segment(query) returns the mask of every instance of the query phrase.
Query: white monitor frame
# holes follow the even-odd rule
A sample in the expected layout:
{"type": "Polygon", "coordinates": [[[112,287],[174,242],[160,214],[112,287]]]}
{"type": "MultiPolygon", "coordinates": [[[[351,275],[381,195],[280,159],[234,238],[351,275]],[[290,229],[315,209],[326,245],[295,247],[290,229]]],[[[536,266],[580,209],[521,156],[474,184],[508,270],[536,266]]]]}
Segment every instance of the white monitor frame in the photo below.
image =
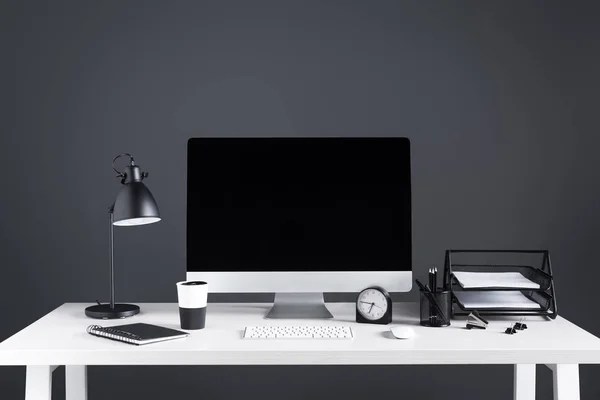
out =
{"type": "Polygon", "coordinates": [[[316,271],[287,271],[235,272],[199,272],[187,271],[187,280],[194,280],[207,281],[209,292],[214,293],[262,293],[266,292],[285,293],[313,293],[336,292],[358,292],[370,286],[381,286],[389,292],[409,292],[412,287],[412,271],[346,271],[342,272],[316,271]]]}

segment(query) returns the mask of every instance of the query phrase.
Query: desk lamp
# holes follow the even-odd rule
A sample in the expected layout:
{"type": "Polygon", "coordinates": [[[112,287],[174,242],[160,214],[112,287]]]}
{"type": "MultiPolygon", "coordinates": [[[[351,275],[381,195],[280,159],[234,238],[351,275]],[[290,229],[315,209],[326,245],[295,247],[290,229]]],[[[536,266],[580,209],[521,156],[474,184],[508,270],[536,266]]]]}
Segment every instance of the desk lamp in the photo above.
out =
{"type": "Polygon", "coordinates": [[[110,271],[110,303],[91,306],[86,308],[85,312],[88,317],[106,319],[123,318],[135,315],[140,312],[139,306],[130,304],[115,304],[114,265],[113,255],[114,241],[114,226],[132,226],[149,224],[160,221],[158,206],[150,191],[142,181],[148,176],[148,172],[142,172],[139,166],[135,164],[133,157],[126,152],[113,158],[113,167],[123,186],[119,192],[113,205],[109,207],[109,249],[110,271]],[[115,162],[122,157],[129,157],[129,165],[122,171],[118,171],[115,167],[115,162]]]}

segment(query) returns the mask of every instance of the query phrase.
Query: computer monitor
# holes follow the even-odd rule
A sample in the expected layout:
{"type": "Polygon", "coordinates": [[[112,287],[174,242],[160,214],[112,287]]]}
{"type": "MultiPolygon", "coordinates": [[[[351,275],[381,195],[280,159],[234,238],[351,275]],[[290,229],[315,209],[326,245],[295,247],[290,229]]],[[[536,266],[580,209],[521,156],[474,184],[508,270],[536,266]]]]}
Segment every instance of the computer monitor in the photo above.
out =
{"type": "Polygon", "coordinates": [[[381,286],[391,292],[409,291],[412,286],[412,264],[410,143],[407,138],[394,137],[368,138],[191,138],[188,143],[187,206],[187,280],[207,280],[211,292],[276,292],[276,302],[270,317],[330,317],[323,304],[322,292],[356,292],[373,285],[381,286]]]}

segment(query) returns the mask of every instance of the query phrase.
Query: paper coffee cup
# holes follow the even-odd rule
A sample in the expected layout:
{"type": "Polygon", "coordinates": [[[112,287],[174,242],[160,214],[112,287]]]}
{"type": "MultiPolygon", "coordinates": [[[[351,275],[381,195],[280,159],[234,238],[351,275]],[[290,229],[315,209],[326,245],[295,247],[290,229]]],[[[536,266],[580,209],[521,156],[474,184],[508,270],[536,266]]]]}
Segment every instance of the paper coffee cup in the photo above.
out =
{"type": "Polygon", "coordinates": [[[205,326],[208,289],[208,284],[203,281],[183,281],[176,284],[177,288],[181,328],[187,330],[203,329],[205,326]]]}

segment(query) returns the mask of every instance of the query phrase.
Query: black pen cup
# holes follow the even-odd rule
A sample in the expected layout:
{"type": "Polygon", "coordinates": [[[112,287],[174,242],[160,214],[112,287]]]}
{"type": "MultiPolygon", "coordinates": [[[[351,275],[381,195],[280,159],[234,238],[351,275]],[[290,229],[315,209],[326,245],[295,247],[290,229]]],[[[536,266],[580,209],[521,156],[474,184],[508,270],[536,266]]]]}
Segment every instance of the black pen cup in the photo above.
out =
{"type": "Polygon", "coordinates": [[[452,296],[450,291],[424,292],[426,291],[420,290],[420,323],[422,326],[435,327],[445,327],[450,325],[450,320],[452,304],[452,296]],[[434,303],[437,303],[439,310],[435,305],[434,303]]]}

